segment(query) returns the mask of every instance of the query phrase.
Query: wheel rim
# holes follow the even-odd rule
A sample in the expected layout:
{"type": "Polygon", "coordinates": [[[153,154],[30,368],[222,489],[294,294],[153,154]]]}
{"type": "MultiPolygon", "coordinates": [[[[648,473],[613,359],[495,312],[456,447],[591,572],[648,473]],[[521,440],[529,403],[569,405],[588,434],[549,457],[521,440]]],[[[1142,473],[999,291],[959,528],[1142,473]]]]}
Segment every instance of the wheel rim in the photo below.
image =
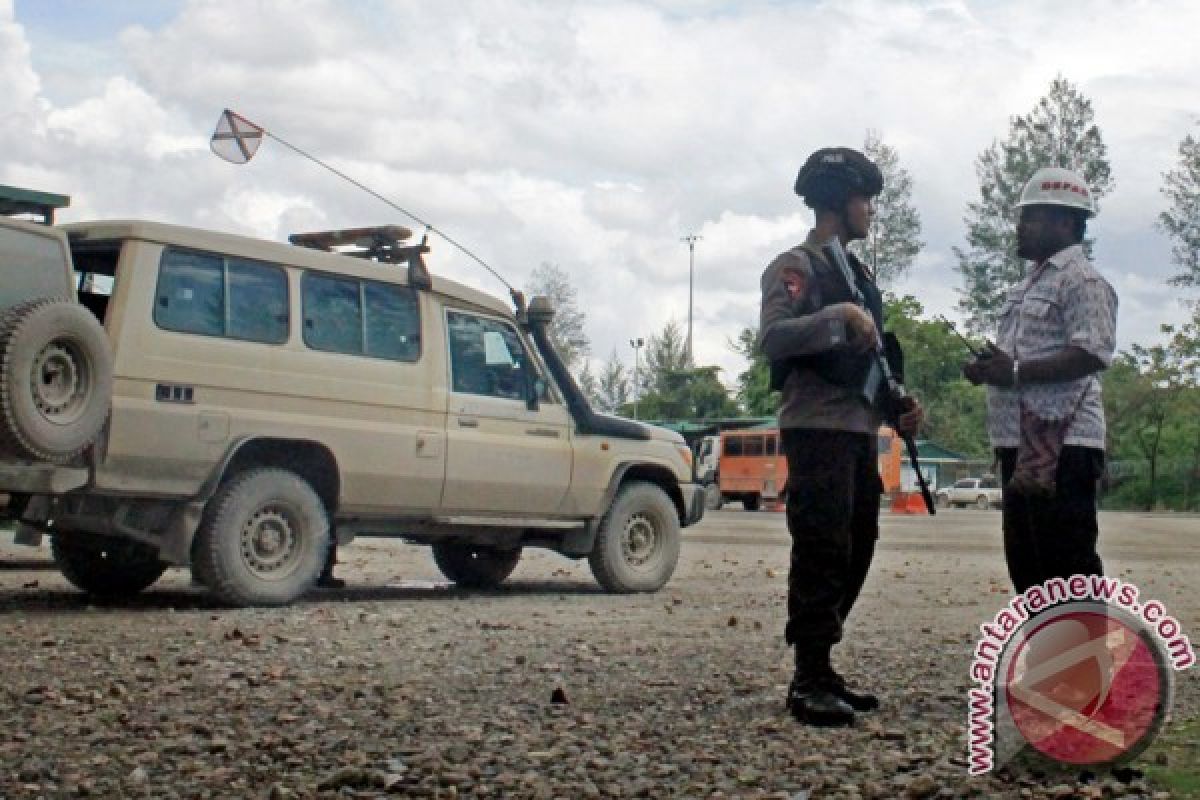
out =
{"type": "Polygon", "coordinates": [[[49,343],[38,352],[34,360],[30,375],[32,396],[39,412],[45,419],[60,424],[67,424],[74,421],[85,409],[90,390],[91,378],[86,358],[75,346],[68,342],[56,340],[49,343]]]}
{"type": "Polygon", "coordinates": [[[663,539],[653,518],[649,515],[643,512],[631,515],[622,532],[621,541],[622,557],[626,564],[635,568],[644,568],[656,559],[663,546],[663,539]]]}
{"type": "Polygon", "coordinates": [[[247,520],[241,532],[241,554],[246,565],[255,576],[266,579],[277,579],[285,576],[294,568],[300,557],[302,550],[298,528],[291,516],[284,509],[274,506],[269,506],[259,510],[247,520]]]}

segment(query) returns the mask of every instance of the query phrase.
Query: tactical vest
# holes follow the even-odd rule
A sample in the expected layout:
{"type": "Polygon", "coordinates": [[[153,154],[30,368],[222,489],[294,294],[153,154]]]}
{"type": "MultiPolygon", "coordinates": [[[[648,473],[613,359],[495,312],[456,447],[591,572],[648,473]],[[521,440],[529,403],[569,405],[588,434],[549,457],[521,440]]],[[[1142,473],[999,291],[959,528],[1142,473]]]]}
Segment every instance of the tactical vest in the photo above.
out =
{"type": "MultiPolygon", "coordinates": [[[[771,389],[781,391],[790,372],[798,369],[815,371],[825,381],[840,386],[861,388],[872,365],[874,354],[870,351],[858,353],[839,348],[838,350],[796,357],[772,362],[770,366],[771,389]]],[[[853,302],[853,297],[838,269],[827,262],[822,251],[806,242],[800,246],[809,257],[813,275],[801,313],[808,314],[841,302],[853,302]]],[[[875,283],[866,277],[865,269],[853,254],[847,254],[853,270],[856,284],[879,331],[883,331],[883,312],[882,295],[875,283]]]]}

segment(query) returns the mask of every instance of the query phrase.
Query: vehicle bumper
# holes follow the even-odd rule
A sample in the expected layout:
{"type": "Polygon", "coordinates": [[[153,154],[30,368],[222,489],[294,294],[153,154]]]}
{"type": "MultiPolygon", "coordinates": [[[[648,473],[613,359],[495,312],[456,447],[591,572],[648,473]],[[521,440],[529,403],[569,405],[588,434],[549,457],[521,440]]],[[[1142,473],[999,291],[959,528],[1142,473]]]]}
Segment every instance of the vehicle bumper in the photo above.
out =
{"type": "Polygon", "coordinates": [[[684,517],[681,524],[685,527],[693,525],[702,520],[705,510],[705,490],[703,485],[690,483],[680,485],[684,502],[684,517]]]}

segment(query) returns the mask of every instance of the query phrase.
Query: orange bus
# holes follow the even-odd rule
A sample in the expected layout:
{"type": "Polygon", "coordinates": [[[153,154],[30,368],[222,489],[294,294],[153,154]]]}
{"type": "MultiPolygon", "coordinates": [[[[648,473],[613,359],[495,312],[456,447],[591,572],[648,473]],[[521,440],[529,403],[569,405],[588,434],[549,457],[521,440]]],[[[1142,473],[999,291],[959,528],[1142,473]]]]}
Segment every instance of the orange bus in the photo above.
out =
{"type": "MultiPolygon", "coordinates": [[[[786,458],[782,450],[778,428],[753,428],[723,431],[720,435],[720,457],[718,461],[717,476],[721,503],[739,501],[748,512],[758,510],[763,502],[782,502],[786,493],[787,471],[786,458]]],[[[881,426],[878,432],[879,470],[885,494],[901,489],[901,456],[904,449],[903,442],[890,427],[881,426]]]]}

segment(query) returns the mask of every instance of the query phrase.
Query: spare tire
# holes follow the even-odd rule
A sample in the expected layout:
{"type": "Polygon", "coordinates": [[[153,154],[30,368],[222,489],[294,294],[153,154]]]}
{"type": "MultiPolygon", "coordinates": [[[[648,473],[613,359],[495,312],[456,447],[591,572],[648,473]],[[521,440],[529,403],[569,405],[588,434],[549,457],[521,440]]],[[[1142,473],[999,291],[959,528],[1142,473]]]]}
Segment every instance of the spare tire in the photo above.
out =
{"type": "Polygon", "coordinates": [[[81,305],[65,299],[45,298],[23,303],[8,310],[0,323],[0,452],[21,458],[58,463],[68,463],[97,438],[109,415],[113,382],[111,349],[105,331],[94,315],[81,305]]]}

